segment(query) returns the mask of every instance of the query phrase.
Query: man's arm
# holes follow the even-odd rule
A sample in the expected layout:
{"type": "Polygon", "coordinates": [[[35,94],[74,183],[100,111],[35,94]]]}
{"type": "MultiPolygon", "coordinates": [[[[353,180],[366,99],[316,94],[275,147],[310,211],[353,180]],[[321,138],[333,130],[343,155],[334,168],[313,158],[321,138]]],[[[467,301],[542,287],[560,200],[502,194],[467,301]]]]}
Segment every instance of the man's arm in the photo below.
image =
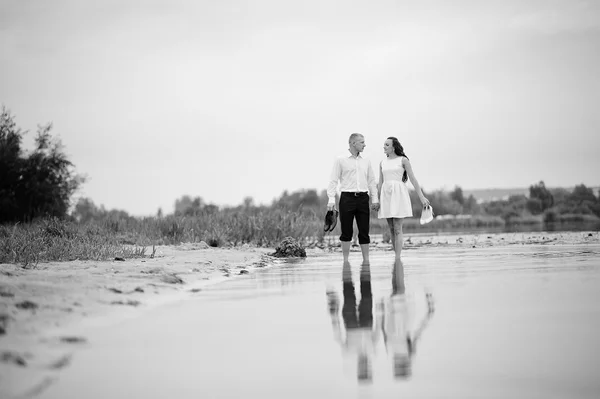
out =
{"type": "Polygon", "coordinates": [[[339,158],[337,158],[334,163],[331,173],[327,189],[328,201],[327,208],[330,210],[335,207],[335,201],[337,192],[337,188],[340,177],[341,171],[341,167],[339,158]]]}
{"type": "Polygon", "coordinates": [[[379,204],[379,199],[377,183],[371,164],[369,160],[367,167],[367,181],[369,189],[369,192],[372,204],[379,204]]]}

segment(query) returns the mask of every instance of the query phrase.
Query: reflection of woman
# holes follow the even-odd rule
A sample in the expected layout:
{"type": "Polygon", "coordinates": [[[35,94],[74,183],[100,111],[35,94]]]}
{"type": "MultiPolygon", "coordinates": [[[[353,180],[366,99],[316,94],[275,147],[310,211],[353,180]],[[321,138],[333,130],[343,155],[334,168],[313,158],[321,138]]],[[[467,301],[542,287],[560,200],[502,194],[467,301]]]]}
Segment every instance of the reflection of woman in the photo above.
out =
{"type": "Polygon", "coordinates": [[[379,185],[380,207],[378,213],[378,219],[387,219],[390,230],[392,245],[395,251],[396,258],[399,259],[402,247],[402,228],[403,218],[412,217],[412,208],[408,188],[405,184],[409,178],[416,191],[423,206],[429,205],[429,200],[425,197],[417,180],[413,172],[410,162],[397,138],[393,137],[389,137],[384,144],[384,152],[387,157],[380,164],[380,176],[379,185]]]}
{"type": "Polygon", "coordinates": [[[399,261],[397,261],[394,270],[394,275],[392,279],[392,295],[386,300],[382,300],[378,307],[378,313],[377,317],[381,318],[383,337],[387,352],[392,358],[393,370],[395,378],[408,378],[412,372],[412,358],[414,354],[416,345],[434,310],[433,305],[433,300],[430,294],[426,295],[428,309],[427,313],[419,326],[412,331],[412,326],[411,307],[404,292],[404,288],[403,277],[399,276],[396,271],[399,261]]]}
{"type": "Polygon", "coordinates": [[[383,322],[383,336],[386,348],[388,352],[392,357],[394,376],[399,377],[408,377],[411,373],[411,366],[412,344],[408,330],[410,321],[406,296],[404,295],[392,295],[384,306],[386,311],[382,314],[383,322]]]}

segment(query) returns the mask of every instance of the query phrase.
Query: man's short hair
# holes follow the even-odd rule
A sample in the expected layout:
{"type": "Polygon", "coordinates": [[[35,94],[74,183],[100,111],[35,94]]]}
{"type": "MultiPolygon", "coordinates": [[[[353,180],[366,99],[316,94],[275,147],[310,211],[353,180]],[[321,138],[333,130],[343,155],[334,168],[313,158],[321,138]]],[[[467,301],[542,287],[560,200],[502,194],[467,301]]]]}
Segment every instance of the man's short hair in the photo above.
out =
{"type": "Polygon", "coordinates": [[[349,138],[349,143],[351,143],[355,141],[359,138],[365,137],[362,134],[358,133],[352,133],[349,138]]]}

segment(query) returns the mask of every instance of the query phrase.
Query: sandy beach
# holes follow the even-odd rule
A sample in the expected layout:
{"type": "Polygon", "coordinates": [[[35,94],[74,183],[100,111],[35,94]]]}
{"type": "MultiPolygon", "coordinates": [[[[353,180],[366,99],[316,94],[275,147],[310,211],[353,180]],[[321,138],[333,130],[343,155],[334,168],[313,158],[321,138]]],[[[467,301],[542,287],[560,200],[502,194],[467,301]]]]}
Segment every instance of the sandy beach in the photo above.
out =
{"type": "MultiPolygon", "coordinates": [[[[81,331],[100,330],[127,319],[136,319],[162,306],[176,306],[177,302],[199,293],[220,282],[246,278],[257,270],[263,270],[282,263],[268,256],[274,249],[245,246],[237,248],[214,248],[193,244],[183,244],[178,246],[158,247],[153,257],[98,262],[80,261],[39,264],[36,268],[25,270],[18,265],[2,265],[0,271],[0,327],[3,333],[0,337],[0,397],[33,397],[45,391],[59,375],[71,366],[77,351],[90,345],[89,336],[81,335],[81,331]]],[[[551,233],[457,234],[405,234],[405,256],[409,259],[436,259],[436,254],[451,262],[470,256],[468,250],[477,250],[475,257],[485,266],[485,248],[505,250],[507,254],[517,251],[519,247],[551,248],[554,254],[575,245],[597,249],[600,239],[598,232],[551,233]]],[[[316,248],[307,249],[308,257],[330,256],[340,249],[336,247],[316,248]]],[[[408,268],[406,272],[408,285],[413,277],[427,272],[427,268],[408,268]]],[[[377,252],[390,251],[390,245],[373,240],[372,249],[377,252]]],[[[511,297],[510,277],[498,280],[507,296],[511,297]]],[[[514,311],[517,317],[524,316],[516,303],[514,311]]],[[[566,277],[577,278],[577,272],[574,268],[566,277]]],[[[516,285],[514,295],[524,288],[516,285]]],[[[434,278],[441,272],[437,270],[428,279],[434,278]]]]}
{"type": "Polygon", "coordinates": [[[19,265],[0,265],[0,384],[0,397],[9,397],[27,392],[38,383],[69,364],[72,351],[86,342],[86,337],[74,336],[68,332],[75,327],[109,325],[125,318],[137,316],[152,308],[201,290],[206,286],[274,264],[275,260],[268,256],[272,249],[246,246],[228,249],[207,247],[204,243],[157,247],[154,255],[141,258],[106,261],[79,261],[40,263],[34,268],[24,269],[19,265]]]}

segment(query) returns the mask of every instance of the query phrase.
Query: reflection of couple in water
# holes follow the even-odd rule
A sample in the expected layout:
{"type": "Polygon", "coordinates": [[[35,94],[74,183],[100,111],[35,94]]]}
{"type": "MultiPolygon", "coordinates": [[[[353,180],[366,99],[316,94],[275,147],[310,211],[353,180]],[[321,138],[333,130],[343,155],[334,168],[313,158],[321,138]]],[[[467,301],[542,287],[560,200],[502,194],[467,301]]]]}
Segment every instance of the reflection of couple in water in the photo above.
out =
{"type": "Polygon", "coordinates": [[[328,292],[329,310],[335,337],[342,347],[345,357],[355,357],[357,364],[357,379],[362,382],[368,382],[372,380],[372,362],[380,337],[382,337],[388,354],[391,358],[394,376],[399,379],[408,378],[411,374],[412,370],[411,366],[417,343],[433,312],[433,301],[430,294],[426,294],[427,306],[427,311],[420,323],[412,325],[411,315],[412,311],[411,306],[406,297],[404,286],[404,277],[400,260],[396,260],[392,274],[392,292],[390,296],[381,300],[377,303],[375,316],[373,312],[373,298],[371,287],[370,271],[368,264],[362,264],[360,272],[360,301],[357,306],[355,289],[351,274],[349,262],[344,263],[342,275],[343,285],[343,302],[341,310],[342,323],[340,322],[339,301],[335,292],[328,292]]]}
{"type": "MultiPolygon", "coordinates": [[[[408,377],[411,373],[411,363],[417,342],[433,311],[432,296],[427,295],[428,312],[422,322],[413,329],[409,320],[410,306],[405,295],[404,272],[401,260],[403,219],[412,216],[412,206],[406,182],[410,179],[424,208],[430,206],[429,200],[425,197],[415,176],[410,162],[397,138],[389,137],[384,141],[383,150],[386,158],[379,163],[379,183],[375,178],[370,161],[360,155],[366,146],[364,136],[354,132],[349,138],[349,153],[336,159],[328,183],[328,214],[335,215],[336,193],[340,189],[339,212],[341,231],[340,239],[343,257],[343,289],[342,324],[339,319],[339,302],[334,292],[328,292],[330,313],[335,334],[347,355],[357,356],[358,380],[367,381],[372,380],[372,358],[381,334],[388,353],[392,356],[394,375],[399,378],[408,377]],[[369,261],[370,227],[370,211],[377,211],[379,219],[386,219],[390,230],[391,241],[395,254],[394,268],[392,274],[392,294],[376,306],[377,310],[374,318],[369,261]],[[360,275],[360,301],[357,307],[354,286],[351,275],[349,260],[350,246],[354,231],[353,222],[357,224],[358,238],[363,260],[360,275]]],[[[326,222],[326,228],[331,226],[331,216],[326,222]]]]}

